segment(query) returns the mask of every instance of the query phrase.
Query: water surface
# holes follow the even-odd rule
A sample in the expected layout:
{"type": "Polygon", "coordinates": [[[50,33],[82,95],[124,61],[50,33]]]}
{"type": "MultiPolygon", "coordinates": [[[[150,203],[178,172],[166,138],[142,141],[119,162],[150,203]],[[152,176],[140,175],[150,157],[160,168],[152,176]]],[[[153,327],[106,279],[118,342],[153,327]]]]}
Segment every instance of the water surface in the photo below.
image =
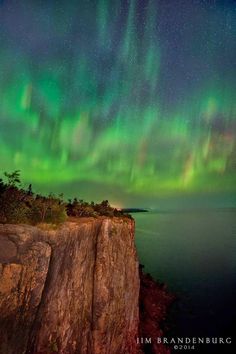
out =
{"type": "Polygon", "coordinates": [[[234,303],[236,296],[236,288],[235,284],[236,274],[236,209],[221,209],[219,210],[188,210],[177,212],[154,213],[156,212],[135,214],[136,226],[136,243],[140,262],[145,265],[146,272],[150,272],[153,277],[167,284],[169,289],[178,295],[179,300],[172,311],[175,323],[174,334],[184,336],[214,336],[233,335],[233,325],[236,315],[234,303]]]}

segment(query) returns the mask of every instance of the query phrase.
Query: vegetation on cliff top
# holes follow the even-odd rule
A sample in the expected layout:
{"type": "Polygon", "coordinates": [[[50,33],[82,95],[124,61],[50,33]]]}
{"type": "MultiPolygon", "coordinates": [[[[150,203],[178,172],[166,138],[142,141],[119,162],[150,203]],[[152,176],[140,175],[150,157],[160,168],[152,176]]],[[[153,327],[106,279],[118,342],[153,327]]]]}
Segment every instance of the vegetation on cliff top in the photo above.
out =
{"type": "Polygon", "coordinates": [[[56,196],[52,194],[45,196],[35,193],[34,194],[31,183],[26,190],[22,186],[20,178],[20,171],[18,170],[11,173],[4,172],[4,179],[0,178],[0,223],[26,223],[30,224],[47,223],[57,224],[64,221],[69,217],[95,217],[100,216],[119,217],[130,216],[110,206],[108,200],[105,200],[97,204],[93,202],[89,203],[75,198],[66,202],[63,199],[63,195],[56,196]]]}

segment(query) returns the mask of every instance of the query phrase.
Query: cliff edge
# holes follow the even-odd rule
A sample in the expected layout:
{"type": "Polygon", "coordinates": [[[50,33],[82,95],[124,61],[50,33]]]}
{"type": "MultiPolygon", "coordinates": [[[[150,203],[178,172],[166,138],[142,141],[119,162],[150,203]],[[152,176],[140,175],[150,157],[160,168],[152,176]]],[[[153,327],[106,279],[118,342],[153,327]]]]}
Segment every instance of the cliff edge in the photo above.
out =
{"type": "Polygon", "coordinates": [[[73,222],[67,222],[55,230],[43,230],[37,227],[25,225],[0,225],[0,353],[9,354],[27,353],[96,354],[137,354],[136,338],[138,334],[138,323],[139,279],[138,264],[134,242],[134,221],[126,218],[112,218],[100,217],[83,219],[73,222]]]}

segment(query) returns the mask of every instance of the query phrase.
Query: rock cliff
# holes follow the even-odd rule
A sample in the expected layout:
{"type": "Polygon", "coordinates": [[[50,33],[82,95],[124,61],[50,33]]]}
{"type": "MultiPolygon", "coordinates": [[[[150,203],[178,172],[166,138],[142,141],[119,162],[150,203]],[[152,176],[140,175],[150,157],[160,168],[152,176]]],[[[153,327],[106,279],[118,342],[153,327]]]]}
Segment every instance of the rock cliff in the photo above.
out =
{"type": "Polygon", "coordinates": [[[0,225],[0,353],[7,354],[35,353],[88,354],[137,354],[136,338],[138,333],[138,309],[139,283],[138,264],[134,242],[134,222],[127,218],[109,218],[101,217],[96,219],[90,218],[79,221],[65,223],[59,228],[55,230],[43,230],[36,227],[25,225],[0,225]]]}
{"type": "Polygon", "coordinates": [[[140,338],[148,338],[150,343],[143,341],[145,342],[141,344],[141,348],[144,353],[153,354],[170,354],[172,349],[162,343],[158,343],[157,338],[165,337],[166,330],[168,329],[165,324],[166,316],[169,308],[175,299],[175,295],[166,290],[166,285],[159,283],[152,278],[150,274],[145,274],[142,270],[143,266],[140,264],[140,278],[139,315],[140,322],[139,323],[139,334],[140,338]]]}

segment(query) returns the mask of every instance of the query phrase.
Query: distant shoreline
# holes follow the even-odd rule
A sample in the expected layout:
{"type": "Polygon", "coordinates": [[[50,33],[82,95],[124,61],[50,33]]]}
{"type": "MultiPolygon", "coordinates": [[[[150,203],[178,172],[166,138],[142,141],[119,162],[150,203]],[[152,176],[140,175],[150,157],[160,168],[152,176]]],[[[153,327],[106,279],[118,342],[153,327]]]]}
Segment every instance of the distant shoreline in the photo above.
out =
{"type": "Polygon", "coordinates": [[[137,208],[121,208],[120,210],[125,213],[133,213],[144,212],[148,212],[148,211],[147,209],[137,208]]]}

